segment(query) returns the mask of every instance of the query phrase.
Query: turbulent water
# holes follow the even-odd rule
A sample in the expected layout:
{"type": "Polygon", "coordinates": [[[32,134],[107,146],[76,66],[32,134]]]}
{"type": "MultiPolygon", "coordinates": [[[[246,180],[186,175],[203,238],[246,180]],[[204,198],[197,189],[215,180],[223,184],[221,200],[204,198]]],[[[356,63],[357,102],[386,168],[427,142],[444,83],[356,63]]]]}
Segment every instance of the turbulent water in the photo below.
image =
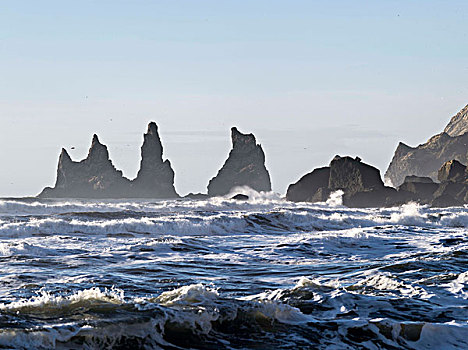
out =
{"type": "Polygon", "coordinates": [[[272,194],[254,195],[246,203],[217,197],[206,201],[183,200],[163,201],[105,201],[10,199],[0,200],[0,348],[17,349],[181,349],[468,349],[468,208],[433,209],[412,204],[388,209],[350,209],[339,205],[339,197],[322,204],[289,203],[272,194]]]}

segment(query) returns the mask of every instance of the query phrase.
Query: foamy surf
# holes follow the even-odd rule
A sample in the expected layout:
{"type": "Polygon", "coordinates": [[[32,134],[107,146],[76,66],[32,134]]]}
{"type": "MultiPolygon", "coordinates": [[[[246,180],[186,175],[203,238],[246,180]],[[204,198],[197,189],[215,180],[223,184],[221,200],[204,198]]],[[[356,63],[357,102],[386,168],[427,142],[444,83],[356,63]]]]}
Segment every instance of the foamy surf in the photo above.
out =
{"type": "Polygon", "coordinates": [[[340,193],[335,193],[327,203],[288,203],[273,193],[256,193],[240,188],[232,192],[247,194],[250,199],[242,201],[231,200],[228,196],[199,201],[189,200],[159,201],[110,201],[11,199],[0,200],[0,347],[19,349],[110,349],[115,348],[160,349],[188,348],[201,349],[297,348],[312,349],[382,349],[391,348],[424,349],[434,348],[467,349],[467,239],[468,212],[465,207],[434,209],[412,203],[400,207],[381,209],[351,209],[341,206],[340,193]]]}

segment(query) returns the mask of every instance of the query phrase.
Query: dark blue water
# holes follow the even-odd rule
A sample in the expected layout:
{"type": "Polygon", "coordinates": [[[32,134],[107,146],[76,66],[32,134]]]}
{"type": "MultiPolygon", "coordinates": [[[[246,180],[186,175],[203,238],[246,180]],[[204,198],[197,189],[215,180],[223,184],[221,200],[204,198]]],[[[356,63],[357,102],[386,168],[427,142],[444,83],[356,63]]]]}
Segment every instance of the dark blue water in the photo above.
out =
{"type": "Polygon", "coordinates": [[[33,199],[0,199],[0,348],[27,349],[180,349],[464,349],[468,348],[468,208],[431,209],[412,205],[389,209],[347,209],[333,201],[327,204],[288,203],[272,194],[254,196],[248,203],[217,198],[206,201],[49,201],[33,199]]]}

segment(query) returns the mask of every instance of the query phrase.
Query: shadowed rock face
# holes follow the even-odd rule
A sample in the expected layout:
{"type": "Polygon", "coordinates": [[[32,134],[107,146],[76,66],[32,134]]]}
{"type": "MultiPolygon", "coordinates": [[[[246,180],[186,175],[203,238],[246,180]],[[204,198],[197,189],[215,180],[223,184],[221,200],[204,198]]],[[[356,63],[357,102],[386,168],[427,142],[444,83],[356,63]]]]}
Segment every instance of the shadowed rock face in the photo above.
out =
{"type": "Polygon", "coordinates": [[[452,182],[463,182],[466,176],[465,174],[466,166],[455,160],[450,160],[443,164],[438,173],[438,180],[441,182],[451,181],[452,182]]]}
{"type": "Polygon", "coordinates": [[[367,164],[361,162],[359,158],[354,159],[350,157],[344,157],[337,156],[330,162],[330,175],[328,187],[332,191],[340,189],[349,194],[380,189],[384,187],[379,170],[367,164]]]}
{"type": "Polygon", "coordinates": [[[289,186],[286,197],[290,201],[324,202],[332,191],[340,190],[344,191],[343,204],[352,207],[377,207],[396,204],[405,201],[404,195],[398,194],[394,188],[385,187],[381,179],[379,170],[367,164],[361,162],[359,158],[344,157],[336,156],[331,162],[329,167],[319,168],[304,176],[296,183],[289,186]]]}
{"type": "Polygon", "coordinates": [[[162,161],[163,148],[159,137],[157,125],[153,122],[150,122],[147,132],[144,136],[144,141],[141,150],[141,158],[140,169],[137,176],[132,182],[132,195],[137,198],[173,198],[178,197],[174,187],[174,173],[169,160],[162,161]]]}
{"type": "Polygon", "coordinates": [[[109,158],[109,154],[106,146],[100,143],[97,135],[94,135],[92,141],[87,157],[83,160],[79,162],[72,161],[66,150],[63,148],[59,159],[56,184],[54,188],[47,187],[41,192],[40,197],[53,198],[73,197],[80,198],[105,198],[126,196],[128,192],[130,184],[129,180],[123,177],[122,172],[116,169],[109,158]]]}
{"type": "Polygon", "coordinates": [[[174,173],[171,168],[169,161],[162,162],[162,148],[155,123],[150,123],[142,148],[141,168],[136,179],[131,181],[123,176],[122,171],[116,169],[109,158],[109,153],[106,146],[101,143],[95,134],[87,157],[79,162],[74,162],[64,148],[59,158],[55,188],[46,187],[38,196],[44,198],[171,198],[178,197],[174,188],[174,173]]]}
{"type": "Polygon", "coordinates": [[[464,164],[468,163],[468,105],[451,119],[443,133],[434,136],[425,143],[415,147],[411,147],[401,142],[398,146],[392,160],[386,172],[385,177],[392,181],[393,185],[398,186],[403,183],[406,176],[412,175],[429,177],[436,181],[438,177],[438,171],[442,165],[447,161],[455,159],[464,164]]]}
{"type": "Polygon", "coordinates": [[[265,165],[265,156],[261,146],[256,144],[256,140],[253,134],[243,134],[238,131],[234,126],[231,130],[232,148],[226,161],[215,177],[211,179],[208,185],[208,196],[220,196],[228,194],[232,188],[239,186],[247,186],[257,191],[271,191],[271,186],[270,177],[265,165]]]}
{"type": "Polygon", "coordinates": [[[297,182],[289,186],[287,191],[286,198],[291,201],[298,202],[318,202],[325,201],[329,195],[328,185],[330,176],[330,167],[324,167],[322,168],[318,168],[305,175],[297,182]]]}
{"type": "Polygon", "coordinates": [[[435,182],[429,177],[422,177],[411,175],[405,177],[404,182],[409,183],[427,183],[432,184],[435,182]]]}

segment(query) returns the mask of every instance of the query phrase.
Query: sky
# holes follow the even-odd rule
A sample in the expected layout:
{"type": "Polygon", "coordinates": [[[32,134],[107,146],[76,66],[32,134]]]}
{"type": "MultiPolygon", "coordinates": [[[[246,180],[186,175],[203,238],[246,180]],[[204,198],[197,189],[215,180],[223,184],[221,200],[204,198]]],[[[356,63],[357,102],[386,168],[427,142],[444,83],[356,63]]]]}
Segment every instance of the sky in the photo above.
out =
{"type": "Polygon", "coordinates": [[[169,158],[176,173],[175,183],[178,193],[206,192],[206,186],[225,161],[231,147],[230,128],[235,125],[244,133],[254,133],[265,152],[274,192],[284,193],[289,185],[314,168],[328,164],[335,154],[357,156],[385,172],[399,141],[415,146],[442,131],[449,119],[468,103],[468,1],[277,1],[273,0],[227,1],[137,1],[0,1],[0,196],[30,196],[55,183],[57,160],[63,146],[76,161],[86,156],[94,132],[107,147],[115,166],[130,178],[135,177],[139,167],[141,143],[149,121],[157,122],[164,149],[164,158],[169,158]]]}

